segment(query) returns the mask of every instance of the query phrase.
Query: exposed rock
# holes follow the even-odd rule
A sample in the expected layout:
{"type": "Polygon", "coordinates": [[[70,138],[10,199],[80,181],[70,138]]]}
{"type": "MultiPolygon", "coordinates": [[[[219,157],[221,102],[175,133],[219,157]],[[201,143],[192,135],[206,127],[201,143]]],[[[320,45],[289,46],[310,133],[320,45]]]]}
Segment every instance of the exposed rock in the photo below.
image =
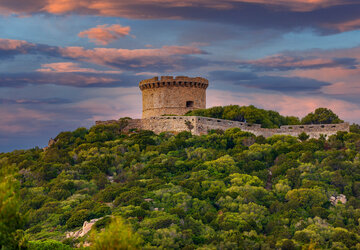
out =
{"type": "Polygon", "coordinates": [[[342,204],[346,204],[347,200],[345,195],[341,194],[337,196],[331,196],[330,199],[331,204],[335,206],[336,204],[337,206],[338,202],[341,202],[342,204]]]}
{"type": "Polygon", "coordinates": [[[66,234],[66,238],[77,238],[85,236],[91,229],[94,224],[99,220],[103,218],[102,216],[101,218],[93,219],[88,222],[86,220],[84,223],[82,229],[79,230],[74,232],[69,232],[66,234]]]}
{"type": "Polygon", "coordinates": [[[48,142],[48,146],[43,148],[44,152],[46,150],[57,142],[58,141],[52,138],[50,138],[50,140],[48,142]]]}

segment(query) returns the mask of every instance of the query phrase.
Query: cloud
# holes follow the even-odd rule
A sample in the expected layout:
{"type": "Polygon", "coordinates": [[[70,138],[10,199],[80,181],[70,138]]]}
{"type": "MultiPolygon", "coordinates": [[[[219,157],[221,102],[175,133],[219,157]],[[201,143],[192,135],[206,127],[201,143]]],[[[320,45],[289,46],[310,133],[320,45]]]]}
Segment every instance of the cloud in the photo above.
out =
{"type": "Polygon", "coordinates": [[[354,96],[360,94],[359,82],[360,76],[360,69],[359,65],[360,57],[360,46],[356,47],[343,49],[331,49],[325,50],[319,49],[315,49],[300,51],[288,51],[275,55],[250,61],[245,61],[239,62],[242,68],[250,69],[254,72],[262,72],[266,71],[273,76],[285,77],[289,78],[312,79],[319,82],[317,83],[314,82],[314,86],[321,86],[320,91],[324,94],[335,96],[344,99],[354,99],[354,96]]]}
{"type": "Polygon", "coordinates": [[[60,104],[71,103],[72,101],[68,99],[60,98],[55,98],[37,99],[14,99],[0,98],[0,104],[10,104],[29,105],[36,105],[41,104],[39,105],[46,104],[60,104]]]}
{"type": "Polygon", "coordinates": [[[0,109],[0,114],[2,118],[0,121],[0,133],[17,133],[25,131],[30,132],[36,131],[37,128],[30,125],[36,122],[45,122],[55,118],[54,115],[48,114],[44,114],[43,112],[35,110],[22,107],[10,108],[7,106],[2,106],[0,109]]]}
{"type": "Polygon", "coordinates": [[[209,72],[209,75],[210,79],[214,80],[227,81],[235,81],[246,80],[250,80],[258,78],[258,77],[255,73],[249,72],[228,71],[225,70],[220,70],[216,71],[213,71],[209,72]]]}
{"type": "Polygon", "coordinates": [[[21,40],[5,39],[0,38],[0,58],[8,58],[13,57],[17,55],[36,54],[39,54],[49,56],[61,56],[58,52],[58,47],[41,44],[36,44],[21,40]]]}
{"type": "Polygon", "coordinates": [[[323,87],[331,85],[331,83],[317,80],[309,78],[299,77],[286,77],[276,76],[262,75],[258,75],[252,72],[225,71],[213,71],[209,72],[210,80],[219,81],[225,81],[233,83],[233,84],[250,88],[254,88],[266,90],[276,91],[284,93],[299,92],[318,92],[323,87]]]}
{"type": "Polygon", "coordinates": [[[189,57],[192,55],[199,55],[206,54],[206,52],[196,47],[190,46],[164,46],[160,48],[137,49],[132,50],[126,49],[104,48],[86,49],[82,47],[68,47],[59,49],[62,57],[87,62],[119,69],[136,70],[166,71],[169,70],[178,70],[202,66],[208,63],[204,60],[199,58],[189,57]]]}
{"type": "MultiPolygon", "coordinates": [[[[208,53],[194,46],[164,46],[160,48],[132,49],[102,48],[86,49],[82,47],[61,47],[30,43],[25,41],[5,39],[0,39],[0,57],[12,57],[17,55],[32,54],[37,54],[49,57],[59,58],[69,60],[81,61],[117,69],[121,69],[141,71],[158,71],[162,72],[170,70],[178,70],[189,69],[207,65],[208,62],[204,59],[193,57],[195,55],[203,55],[208,53]]],[[[76,71],[76,65],[65,64],[49,65],[48,69],[43,69],[43,71],[53,71],[61,68],[69,70],[71,68],[76,71]]]]}
{"type": "Polygon", "coordinates": [[[136,0],[130,1],[104,0],[100,1],[96,0],[19,0],[15,2],[12,0],[3,0],[0,4],[0,13],[7,14],[18,13],[16,14],[25,15],[41,13],[47,13],[57,15],[72,14],[106,16],[137,19],[176,19],[199,20],[213,21],[222,23],[226,22],[241,26],[264,29],[268,28],[284,30],[295,30],[307,28],[315,29],[324,34],[329,33],[333,33],[356,29],[358,28],[358,23],[360,7],[360,3],[356,0],[237,0],[217,1],[219,0],[187,0],[183,1],[171,0],[136,0]]]}
{"type": "Polygon", "coordinates": [[[77,35],[80,37],[87,37],[93,42],[99,45],[106,45],[122,37],[128,36],[130,33],[131,28],[128,26],[125,27],[118,24],[115,24],[110,26],[105,24],[106,25],[99,25],[94,28],[89,29],[81,32],[77,35]]]}
{"type": "Polygon", "coordinates": [[[24,87],[30,85],[39,85],[50,84],[67,86],[78,87],[98,87],[133,86],[137,85],[140,80],[140,77],[124,74],[103,74],[81,73],[66,73],[40,72],[35,72],[31,73],[18,73],[0,74],[0,87],[11,87],[15,88],[24,87]]]}
{"type": "Polygon", "coordinates": [[[307,11],[341,5],[356,3],[356,0],[294,0],[290,1],[284,0],[230,0],[220,2],[216,0],[186,0],[181,2],[174,0],[139,0],[127,1],[105,0],[100,2],[96,0],[80,0],[76,1],[68,0],[20,0],[21,3],[15,4],[10,0],[3,0],[0,6],[4,10],[19,13],[23,12],[27,13],[44,12],[55,14],[64,14],[74,12],[82,14],[91,14],[109,16],[116,16],[131,17],[138,16],[144,18],[151,16],[151,14],[140,13],[140,11],[136,11],[136,7],[147,6],[151,12],[155,7],[162,8],[188,8],[192,7],[203,8],[207,8],[221,10],[234,8],[238,3],[263,5],[269,7],[274,7],[278,9],[287,9],[295,11],[307,11]]]}
{"type": "Polygon", "coordinates": [[[331,85],[331,83],[319,81],[314,79],[309,78],[291,77],[267,76],[262,76],[255,79],[247,81],[239,81],[234,84],[245,86],[248,87],[281,92],[285,93],[296,92],[318,92],[322,87],[331,85]]]}
{"type": "Polygon", "coordinates": [[[98,120],[119,119],[120,117],[129,116],[135,118],[141,116],[141,93],[137,87],[127,88],[97,89],[91,88],[82,91],[78,91],[78,94],[72,97],[71,103],[58,97],[51,96],[52,92],[55,96],[68,95],[69,87],[56,87],[51,91],[52,87],[47,85],[49,98],[35,98],[40,95],[34,91],[42,88],[29,86],[29,95],[24,91],[20,91],[19,97],[24,95],[28,98],[1,99],[0,102],[0,133],[0,152],[23,148],[30,148],[38,145],[42,147],[46,145],[50,137],[54,137],[62,131],[70,131],[82,126],[90,127],[98,120]],[[46,105],[37,105],[41,103],[46,105]]]}
{"type": "Polygon", "coordinates": [[[356,19],[355,19],[338,23],[327,23],[323,24],[324,27],[335,30],[339,32],[344,32],[354,30],[358,30],[360,27],[360,18],[356,19]]]}
{"type": "Polygon", "coordinates": [[[81,68],[78,63],[68,62],[59,62],[57,63],[42,64],[41,67],[43,68],[36,70],[39,72],[63,73],[72,73],[76,72],[87,73],[108,74],[120,74],[123,72],[121,71],[102,71],[89,68],[81,68]]]}
{"type": "Polygon", "coordinates": [[[328,58],[313,56],[315,55],[303,56],[291,55],[292,52],[288,53],[266,57],[261,59],[245,61],[240,63],[240,67],[245,68],[249,68],[255,71],[272,71],[277,70],[282,71],[286,71],[298,69],[312,69],[329,68],[340,67],[352,69],[355,69],[358,63],[356,58],[350,58],[346,57],[340,58],[328,58]]]}

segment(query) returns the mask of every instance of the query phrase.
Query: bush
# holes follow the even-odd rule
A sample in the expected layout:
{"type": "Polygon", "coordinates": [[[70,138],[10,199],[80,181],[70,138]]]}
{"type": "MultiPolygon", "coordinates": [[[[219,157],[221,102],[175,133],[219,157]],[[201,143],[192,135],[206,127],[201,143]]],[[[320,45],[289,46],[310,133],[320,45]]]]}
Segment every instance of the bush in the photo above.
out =
{"type": "Polygon", "coordinates": [[[73,248],[58,241],[52,240],[47,240],[43,241],[29,241],[28,245],[28,249],[31,250],[69,250],[73,249],[73,248]]]}
{"type": "Polygon", "coordinates": [[[116,217],[112,219],[110,224],[106,227],[104,231],[100,232],[93,231],[91,235],[91,241],[92,243],[90,248],[95,250],[106,249],[139,249],[142,242],[141,238],[138,234],[133,232],[131,226],[127,225],[123,219],[119,217],[116,217]]]}
{"type": "Polygon", "coordinates": [[[80,210],[71,215],[71,216],[66,223],[66,226],[71,229],[72,228],[78,227],[83,225],[84,221],[87,221],[89,217],[90,213],[89,210],[88,210],[82,209],[84,210],[80,210]]]}

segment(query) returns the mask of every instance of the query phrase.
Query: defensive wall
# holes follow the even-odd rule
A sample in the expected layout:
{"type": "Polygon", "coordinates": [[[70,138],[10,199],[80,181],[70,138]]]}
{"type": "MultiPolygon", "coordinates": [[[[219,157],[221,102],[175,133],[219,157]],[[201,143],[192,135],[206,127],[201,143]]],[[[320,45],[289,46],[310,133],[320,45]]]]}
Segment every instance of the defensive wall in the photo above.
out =
{"type": "MultiPolygon", "coordinates": [[[[129,120],[128,126],[124,129],[127,130],[134,129],[151,130],[158,134],[159,133],[167,131],[174,132],[189,131],[191,127],[192,134],[197,135],[207,134],[209,130],[216,129],[225,130],[231,128],[239,128],[243,131],[250,132],[257,136],[261,135],[265,137],[269,137],[273,135],[286,135],[297,136],[303,132],[307,133],[312,138],[318,138],[322,135],[330,136],[335,134],[339,131],[349,132],[349,123],[331,124],[295,125],[288,125],[273,129],[261,128],[261,124],[251,124],[243,122],[195,116],[160,116],[156,117],[152,117],[143,119],[137,119],[129,120]]],[[[97,121],[95,125],[102,124],[111,124],[119,121],[114,120],[108,121],[97,121]]]]}

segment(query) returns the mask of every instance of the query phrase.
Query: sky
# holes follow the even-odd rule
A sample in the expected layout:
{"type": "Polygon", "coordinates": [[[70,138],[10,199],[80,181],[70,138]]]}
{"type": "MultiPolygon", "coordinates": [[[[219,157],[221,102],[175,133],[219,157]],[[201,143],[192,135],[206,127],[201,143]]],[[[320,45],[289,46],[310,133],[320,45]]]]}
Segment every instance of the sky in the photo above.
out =
{"type": "Polygon", "coordinates": [[[194,77],[199,76],[209,79],[210,85],[207,91],[207,107],[232,104],[253,105],[260,108],[276,110],[281,114],[302,117],[320,107],[330,108],[344,120],[353,123],[360,123],[360,1],[355,0],[146,0],[0,0],[0,152],[46,146],[49,139],[62,131],[70,131],[80,127],[91,127],[96,120],[116,119],[126,116],[141,118],[141,93],[138,87],[138,81],[160,75],[182,75],[194,77]]]}

